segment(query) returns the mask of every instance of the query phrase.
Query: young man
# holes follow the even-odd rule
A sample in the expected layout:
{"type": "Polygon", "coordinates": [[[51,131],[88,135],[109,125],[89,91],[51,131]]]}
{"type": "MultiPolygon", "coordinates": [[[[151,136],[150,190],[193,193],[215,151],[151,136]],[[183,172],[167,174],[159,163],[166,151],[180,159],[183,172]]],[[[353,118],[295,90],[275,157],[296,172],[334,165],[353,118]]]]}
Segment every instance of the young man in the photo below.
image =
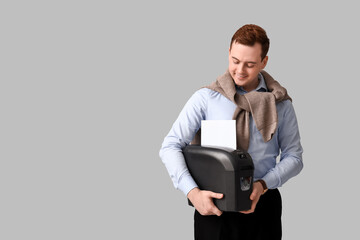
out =
{"type": "Polygon", "coordinates": [[[175,187],[183,192],[189,199],[195,207],[195,239],[281,239],[282,232],[281,225],[281,197],[277,188],[281,186],[292,177],[296,176],[303,169],[302,156],[302,149],[296,116],[290,99],[285,89],[278,84],[269,74],[263,71],[268,61],[269,40],[264,30],[256,25],[249,24],[240,28],[232,37],[229,50],[229,66],[225,74],[219,77],[216,82],[195,92],[184,107],[168,134],[165,138],[160,151],[160,156],[168,171],[175,187]],[[251,195],[252,205],[250,210],[239,212],[222,212],[213,204],[213,198],[222,199],[222,193],[216,193],[199,189],[186,166],[181,149],[190,143],[201,126],[201,120],[231,120],[236,119],[238,147],[247,150],[252,157],[255,166],[253,190],[251,195]],[[275,162],[281,149],[280,162],[275,162]]]}

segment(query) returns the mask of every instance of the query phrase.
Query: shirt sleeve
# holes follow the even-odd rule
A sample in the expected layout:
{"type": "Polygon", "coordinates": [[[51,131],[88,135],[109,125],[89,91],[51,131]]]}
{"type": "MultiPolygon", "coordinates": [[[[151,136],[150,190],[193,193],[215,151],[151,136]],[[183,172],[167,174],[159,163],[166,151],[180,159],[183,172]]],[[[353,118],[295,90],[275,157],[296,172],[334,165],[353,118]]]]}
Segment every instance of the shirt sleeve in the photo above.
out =
{"type": "Polygon", "coordinates": [[[171,178],[175,188],[180,189],[186,196],[190,190],[198,186],[190,174],[186,165],[182,150],[187,145],[191,142],[201,125],[201,120],[205,119],[205,115],[207,104],[208,93],[209,89],[200,89],[192,95],[192,96],[185,105],[163,142],[159,154],[171,178]]]}
{"type": "Polygon", "coordinates": [[[279,146],[281,151],[280,160],[278,164],[273,168],[268,171],[266,175],[262,179],[266,182],[268,189],[273,189],[281,186],[291,178],[299,174],[303,167],[303,163],[302,158],[303,149],[300,142],[300,135],[296,115],[291,101],[288,100],[283,102],[284,106],[283,119],[278,129],[278,138],[279,146]]]}

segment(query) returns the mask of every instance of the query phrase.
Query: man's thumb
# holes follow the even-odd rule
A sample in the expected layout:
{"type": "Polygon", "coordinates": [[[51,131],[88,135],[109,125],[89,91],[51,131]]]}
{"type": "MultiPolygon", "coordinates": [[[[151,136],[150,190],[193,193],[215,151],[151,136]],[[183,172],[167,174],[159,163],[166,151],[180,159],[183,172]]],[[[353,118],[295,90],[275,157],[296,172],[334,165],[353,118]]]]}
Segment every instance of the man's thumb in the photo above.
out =
{"type": "Polygon", "coordinates": [[[253,191],[250,196],[250,199],[253,200],[256,198],[256,194],[257,195],[255,191],[253,191]]]}
{"type": "Polygon", "coordinates": [[[223,196],[223,194],[219,193],[212,193],[211,197],[218,199],[221,199],[223,196]]]}

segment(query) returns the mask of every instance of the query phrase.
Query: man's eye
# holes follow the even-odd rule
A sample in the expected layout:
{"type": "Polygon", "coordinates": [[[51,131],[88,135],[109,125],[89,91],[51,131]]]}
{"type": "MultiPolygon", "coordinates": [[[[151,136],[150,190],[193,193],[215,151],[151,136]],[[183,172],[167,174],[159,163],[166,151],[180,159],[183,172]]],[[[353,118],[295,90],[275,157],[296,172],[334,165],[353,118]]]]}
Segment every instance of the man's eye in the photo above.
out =
{"type": "Polygon", "coordinates": [[[233,61],[234,64],[239,64],[239,62],[237,61],[233,61]]]}
{"type": "Polygon", "coordinates": [[[256,65],[252,64],[248,64],[248,66],[247,64],[248,68],[252,68],[256,65]]]}

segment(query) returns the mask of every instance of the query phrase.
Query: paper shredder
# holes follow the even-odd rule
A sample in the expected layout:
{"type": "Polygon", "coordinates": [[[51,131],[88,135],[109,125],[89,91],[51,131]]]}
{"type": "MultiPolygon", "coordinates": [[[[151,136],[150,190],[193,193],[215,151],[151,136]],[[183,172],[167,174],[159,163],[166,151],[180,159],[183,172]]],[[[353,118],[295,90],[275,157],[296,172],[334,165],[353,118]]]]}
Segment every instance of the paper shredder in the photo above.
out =
{"type": "MultiPolygon", "coordinates": [[[[207,190],[219,193],[223,193],[223,199],[214,199],[215,204],[221,211],[239,211],[251,209],[251,204],[250,195],[252,191],[254,167],[251,156],[247,152],[240,150],[235,150],[226,148],[214,147],[206,147],[198,145],[188,145],[183,150],[186,163],[190,173],[201,190],[207,190]]],[[[189,205],[192,205],[189,200],[189,205]]]]}

